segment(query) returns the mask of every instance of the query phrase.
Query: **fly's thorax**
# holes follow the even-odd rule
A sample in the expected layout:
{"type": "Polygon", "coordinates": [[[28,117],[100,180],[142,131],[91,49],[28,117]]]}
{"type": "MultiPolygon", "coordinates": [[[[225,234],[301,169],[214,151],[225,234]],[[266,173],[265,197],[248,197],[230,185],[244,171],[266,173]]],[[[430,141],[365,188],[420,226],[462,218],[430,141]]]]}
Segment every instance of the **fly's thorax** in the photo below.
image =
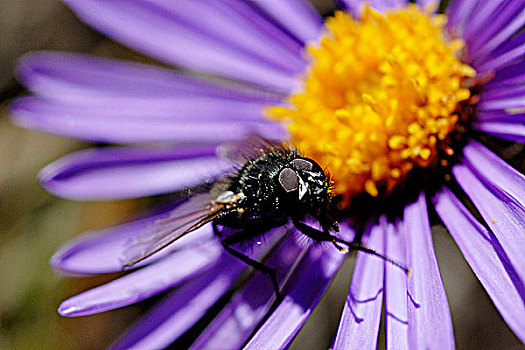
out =
{"type": "Polygon", "coordinates": [[[228,190],[233,193],[243,193],[244,198],[239,204],[237,212],[232,215],[242,219],[267,218],[282,217],[284,212],[282,206],[277,190],[274,178],[283,166],[288,163],[288,159],[292,153],[289,151],[280,150],[273,152],[267,152],[262,154],[258,157],[247,162],[230,180],[230,185],[228,190]]]}

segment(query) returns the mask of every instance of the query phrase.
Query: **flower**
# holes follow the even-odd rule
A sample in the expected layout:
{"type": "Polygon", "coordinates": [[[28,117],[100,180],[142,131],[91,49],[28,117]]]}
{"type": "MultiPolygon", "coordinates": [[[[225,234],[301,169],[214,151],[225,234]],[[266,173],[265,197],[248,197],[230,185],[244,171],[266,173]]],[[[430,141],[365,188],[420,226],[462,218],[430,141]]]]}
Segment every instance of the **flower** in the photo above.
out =
{"type": "MultiPolygon", "coordinates": [[[[430,235],[427,201],[433,206],[509,327],[525,342],[525,259],[521,251],[525,240],[525,178],[475,139],[480,132],[522,143],[524,139],[524,1],[455,0],[445,16],[431,14],[425,0],[418,3],[423,10],[402,1],[372,1],[369,8],[360,1],[340,1],[353,18],[340,12],[325,25],[308,4],[300,0],[274,1],[201,1],[161,2],[70,0],[66,3],[85,21],[105,34],[163,62],[227,79],[221,80],[140,65],[65,53],[36,53],[21,59],[19,77],[35,95],[19,98],[11,107],[11,118],[19,125],[85,140],[112,143],[170,143],[161,147],[131,146],[98,148],[75,153],[48,165],[40,174],[41,185],[58,196],[80,200],[132,198],[176,191],[223,173],[231,165],[215,154],[218,145],[257,133],[273,139],[292,139],[333,171],[342,210],[355,210],[355,203],[370,203],[376,216],[349,214],[358,221],[341,221],[341,233],[350,237],[362,233],[367,245],[411,267],[411,276],[370,255],[359,253],[333,348],[375,348],[383,304],[388,343],[410,348],[454,347],[451,318],[430,235]],[[416,173],[443,175],[444,181],[433,190],[417,183],[434,177],[411,177],[416,173]],[[388,200],[409,187],[418,189],[414,200],[401,202],[388,200]],[[375,197],[401,210],[402,214],[392,221],[375,197]],[[472,215],[457,193],[470,200],[479,213],[472,215]],[[285,121],[278,124],[265,116],[285,121]]],[[[113,281],[64,301],[58,311],[65,316],[87,315],[128,305],[180,285],[113,346],[155,348],[167,346],[195,324],[241,277],[246,269],[221,249],[208,225],[176,244],[146,260],[140,268],[113,281]]],[[[265,276],[256,275],[240,288],[198,338],[194,346],[232,348],[286,348],[301,327],[342,262],[343,254],[317,246],[302,247],[276,229],[262,249],[253,252],[271,266],[278,266],[286,298],[266,317],[274,296],[265,276]]],[[[72,273],[87,274],[121,271],[121,258],[130,238],[149,227],[172,208],[143,219],[83,236],[56,253],[51,262],[56,269],[72,273]]]]}

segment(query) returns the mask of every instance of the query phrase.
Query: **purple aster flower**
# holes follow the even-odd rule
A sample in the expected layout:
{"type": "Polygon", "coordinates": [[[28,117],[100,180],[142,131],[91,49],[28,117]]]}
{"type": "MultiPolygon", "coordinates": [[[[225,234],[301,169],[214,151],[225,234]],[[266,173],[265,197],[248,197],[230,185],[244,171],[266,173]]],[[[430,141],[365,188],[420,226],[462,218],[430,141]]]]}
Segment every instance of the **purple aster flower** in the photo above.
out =
{"type": "MultiPolygon", "coordinates": [[[[412,268],[411,276],[376,257],[359,252],[350,288],[332,348],[375,348],[384,304],[387,347],[405,348],[454,347],[451,318],[432,243],[428,210],[436,211],[505,321],[521,341],[525,341],[525,177],[477,141],[482,133],[517,142],[525,140],[524,38],[525,0],[454,0],[445,15],[433,14],[426,1],[418,1],[418,7],[401,0],[371,1],[369,8],[361,1],[340,1],[343,11],[324,22],[303,0],[250,1],[224,0],[165,2],[66,0],[82,20],[112,38],[165,63],[227,79],[209,78],[167,69],[64,53],[37,53],[26,56],[19,64],[19,77],[34,94],[14,101],[10,115],[17,125],[89,141],[126,144],[77,152],[48,165],[40,174],[41,185],[57,196],[78,200],[104,200],[141,197],[178,191],[224,173],[232,165],[217,154],[220,145],[255,134],[296,144],[329,169],[335,179],[341,210],[350,214],[341,223],[341,233],[347,237],[361,236],[366,245],[412,268]],[[416,188],[415,200],[391,201],[407,195],[416,188]],[[479,213],[473,215],[463,202],[467,197],[479,213]],[[445,180],[432,188],[421,183],[434,181],[436,176],[445,180]],[[393,217],[389,205],[402,213],[393,217]]],[[[247,268],[222,250],[208,224],[143,262],[137,269],[117,279],[64,301],[58,311],[65,316],[88,315],[130,305],[179,285],[114,344],[114,348],[160,348],[174,342],[221,301],[225,304],[192,346],[196,348],[286,348],[307,319],[345,257],[333,248],[299,244],[280,228],[268,233],[268,240],[251,254],[277,268],[285,299],[268,313],[274,300],[273,290],[265,275],[256,274],[239,286],[247,268]],[[236,289],[231,298],[223,302],[233,285],[236,289]]],[[[131,240],[173,210],[177,203],[137,221],[82,236],[56,253],[51,262],[56,269],[73,274],[95,274],[121,271],[122,257],[131,240]]]]}

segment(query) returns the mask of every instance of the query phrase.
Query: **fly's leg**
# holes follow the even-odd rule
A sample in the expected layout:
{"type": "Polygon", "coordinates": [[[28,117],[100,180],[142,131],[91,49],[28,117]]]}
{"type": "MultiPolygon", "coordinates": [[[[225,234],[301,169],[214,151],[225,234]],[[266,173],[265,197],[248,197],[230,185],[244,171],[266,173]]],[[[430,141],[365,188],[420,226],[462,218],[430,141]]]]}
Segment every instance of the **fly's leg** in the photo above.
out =
{"type": "Polygon", "coordinates": [[[347,242],[340,239],[326,231],[318,230],[298,221],[294,221],[294,225],[300,232],[313,239],[319,242],[331,242],[336,248],[342,252],[346,252],[348,250],[344,248],[338,243],[342,243],[348,246],[350,245],[350,242],[347,242]]]}
{"type": "Polygon", "coordinates": [[[294,221],[294,225],[300,232],[313,239],[320,242],[322,241],[331,242],[336,248],[342,252],[346,252],[349,249],[359,250],[378,257],[402,269],[405,273],[409,274],[410,270],[406,267],[399,263],[377,252],[358,243],[353,242],[349,242],[339,238],[325,231],[318,230],[298,221],[294,221]],[[343,244],[349,248],[347,249],[343,248],[340,244],[343,244]]]}
{"type": "MultiPolygon", "coordinates": [[[[233,245],[241,242],[247,238],[247,234],[245,230],[232,234],[225,238],[221,242],[225,250],[233,256],[239,259],[253,268],[266,274],[269,276],[272,282],[275,293],[276,294],[277,302],[280,302],[283,298],[280,292],[276,274],[276,270],[267,266],[260,262],[255,260],[236,250],[231,247],[233,245]]],[[[214,225],[214,230],[216,230],[216,225],[214,225]]]]}
{"type": "Polygon", "coordinates": [[[214,233],[217,237],[221,237],[221,234],[218,228],[217,222],[215,221],[213,221],[212,224],[213,231],[214,233]]]}

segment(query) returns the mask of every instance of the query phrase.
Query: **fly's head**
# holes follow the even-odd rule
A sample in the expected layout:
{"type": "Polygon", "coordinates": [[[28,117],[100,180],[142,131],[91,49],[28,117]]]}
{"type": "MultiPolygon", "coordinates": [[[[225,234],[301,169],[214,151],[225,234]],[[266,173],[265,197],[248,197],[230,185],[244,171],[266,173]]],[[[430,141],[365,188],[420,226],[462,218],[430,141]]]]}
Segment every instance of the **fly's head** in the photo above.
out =
{"type": "Polygon", "coordinates": [[[332,182],[329,176],[327,176],[321,167],[312,159],[300,157],[294,159],[285,167],[281,169],[278,175],[278,186],[281,190],[282,195],[293,212],[301,212],[311,216],[320,222],[328,230],[338,230],[336,222],[327,218],[327,213],[332,196],[332,182]]]}

